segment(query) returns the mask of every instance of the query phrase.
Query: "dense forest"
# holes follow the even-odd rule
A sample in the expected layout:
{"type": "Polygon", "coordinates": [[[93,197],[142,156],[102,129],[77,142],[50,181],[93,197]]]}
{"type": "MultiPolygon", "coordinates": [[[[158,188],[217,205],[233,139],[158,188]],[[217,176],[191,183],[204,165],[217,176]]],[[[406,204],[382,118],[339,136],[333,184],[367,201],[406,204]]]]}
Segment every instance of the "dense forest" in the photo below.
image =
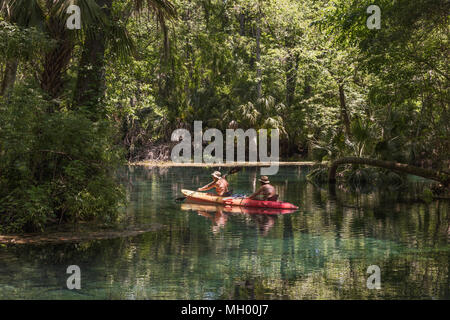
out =
{"type": "MultiPolygon", "coordinates": [[[[192,130],[194,120],[202,120],[204,128],[279,129],[281,158],[286,159],[325,161],[341,159],[342,163],[370,164],[387,168],[391,163],[415,166],[448,187],[450,141],[449,84],[449,22],[450,2],[445,0],[79,0],[0,0],[0,231],[43,230],[47,224],[98,218],[113,222],[117,215],[117,206],[127,200],[114,172],[119,165],[141,160],[169,160],[172,131],[181,128],[192,130]],[[67,8],[72,3],[81,8],[81,29],[67,29],[67,8]],[[368,28],[366,22],[370,15],[366,10],[373,3],[381,8],[381,24],[379,29],[368,28]],[[355,159],[376,161],[369,163],[355,159]]],[[[402,178],[389,172],[384,175],[361,167],[348,173],[347,180],[371,181],[375,173],[383,182],[402,178]]],[[[318,181],[325,178],[324,170],[318,169],[312,174],[318,181]]]]}

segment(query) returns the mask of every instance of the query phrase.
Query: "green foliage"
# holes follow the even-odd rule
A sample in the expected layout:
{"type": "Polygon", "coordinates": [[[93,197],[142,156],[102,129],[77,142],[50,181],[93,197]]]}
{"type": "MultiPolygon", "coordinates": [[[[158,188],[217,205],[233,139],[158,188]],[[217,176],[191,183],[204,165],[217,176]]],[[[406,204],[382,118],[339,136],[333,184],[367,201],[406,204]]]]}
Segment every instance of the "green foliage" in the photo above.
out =
{"type": "Polygon", "coordinates": [[[0,52],[1,60],[5,59],[15,59],[20,58],[24,60],[28,60],[36,57],[46,51],[55,44],[43,33],[34,28],[23,28],[0,20],[0,52]]]}
{"type": "MultiPolygon", "coordinates": [[[[338,172],[337,177],[339,178],[339,182],[349,186],[354,190],[356,189],[361,190],[361,188],[366,189],[370,186],[388,186],[393,189],[397,189],[405,185],[406,180],[406,176],[384,169],[369,167],[366,168],[358,166],[347,166],[338,172]]],[[[328,181],[328,176],[329,168],[326,166],[320,166],[310,171],[307,176],[308,181],[312,182],[313,184],[320,185],[326,184],[328,181]]]]}
{"type": "Polygon", "coordinates": [[[449,156],[449,142],[447,138],[450,134],[448,100],[449,95],[448,86],[448,22],[449,2],[444,0],[390,1],[358,1],[335,1],[333,10],[328,11],[327,24],[335,38],[335,43],[344,48],[355,46],[359,49],[358,60],[358,67],[369,75],[367,85],[367,100],[370,108],[365,113],[373,124],[373,130],[378,132],[378,139],[373,141],[376,155],[383,159],[407,162],[419,164],[425,160],[432,161],[435,167],[446,167],[449,156]],[[377,4],[381,9],[382,17],[381,30],[370,30],[365,27],[365,20],[368,16],[365,10],[370,4],[377,4]]]}
{"type": "MultiPolygon", "coordinates": [[[[156,153],[166,154],[172,131],[179,128],[191,129],[195,120],[202,120],[205,128],[278,128],[281,132],[281,157],[306,157],[320,161],[347,156],[367,157],[433,167],[448,170],[450,125],[448,71],[448,20],[449,2],[444,0],[381,0],[374,3],[369,0],[245,0],[103,1],[110,10],[101,9],[95,0],[78,0],[84,14],[82,31],[71,31],[60,27],[67,17],[64,11],[68,1],[3,0],[0,15],[0,77],[6,93],[15,85],[18,89],[9,99],[2,101],[1,128],[1,196],[2,219],[11,230],[44,228],[50,221],[88,219],[102,216],[114,218],[113,208],[120,193],[110,177],[118,158],[114,145],[125,146],[127,160],[139,160],[156,153]],[[366,27],[367,7],[372,4],[380,5],[382,15],[381,30],[370,30],[366,27]],[[42,98],[37,91],[22,89],[29,82],[43,89],[42,98]],[[120,132],[112,132],[110,127],[119,128],[120,132]]],[[[401,186],[405,178],[394,173],[356,167],[341,172],[348,183],[357,185],[373,181],[401,186]]],[[[325,180],[325,172],[318,170],[310,176],[317,181],[325,180]]]]}
{"type": "Polygon", "coordinates": [[[425,202],[427,203],[431,203],[433,199],[433,193],[431,189],[427,188],[425,188],[420,198],[425,202]]]}
{"type": "Polygon", "coordinates": [[[18,87],[8,102],[3,100],[0,104],[0,232],[13,232],[43,230],[49,225],[61,221],[76,221],[97,219],[100,221],[113,222],[117,215],[117,205],[124,199],[123,190],[112,177],[115,169],[120,163],[121,153],[111,142],[114,132],[107,122],[93,123],[83,115],[72,112],[47,113],[48,104],[35,89],[18,87]]]}

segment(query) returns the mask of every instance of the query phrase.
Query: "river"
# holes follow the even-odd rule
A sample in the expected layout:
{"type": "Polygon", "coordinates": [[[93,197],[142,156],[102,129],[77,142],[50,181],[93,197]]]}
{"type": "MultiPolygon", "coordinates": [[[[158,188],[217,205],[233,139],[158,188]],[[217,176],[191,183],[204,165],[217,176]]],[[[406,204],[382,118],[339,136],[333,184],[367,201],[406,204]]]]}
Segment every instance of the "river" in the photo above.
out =
{"type": "MultiPolygon", "coordinates": [[[[191,189],[207,184],[214,169],[198,168],[159,168],[129,167],[120,174],[128,182],[129,205],[122,210],[120,226],[132,227],[155,225],[160,227],[141,235],[131,237],[70,243],[33,245],[0,245],[0,299],[450,299],[450,266],[449,203],[444,201],[422,202],[414,200],[422,182],[414,182],[406,189],[385,188],[360,191],[338,188],[334,193],[306,182],[307,167],[281,167],[278,174],[270,178],[282,200],[296,204],[301,208],[293,213],[278,215],[264,215],[225,209],[218,207],[174,202],[182,188],[191,189]],[[66,283],[69,276],[66,272],[68,265],[78,265],[81,271],[81,290],[68,290],[66,283]],[[380,289],[367,288],[368,268],[374,265],[380,269],[380,289]]],[[[250,193],[257,185],[257,168],[246,168],[228,179],[235,193],[250,193]]]]}

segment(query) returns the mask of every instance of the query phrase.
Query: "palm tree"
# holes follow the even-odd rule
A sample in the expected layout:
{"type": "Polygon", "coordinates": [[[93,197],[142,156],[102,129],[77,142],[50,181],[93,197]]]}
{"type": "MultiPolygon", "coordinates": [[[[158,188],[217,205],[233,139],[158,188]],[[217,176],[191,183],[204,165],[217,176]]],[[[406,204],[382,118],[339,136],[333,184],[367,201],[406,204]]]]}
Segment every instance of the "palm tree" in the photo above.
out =
{"type": "MultiPolygon", "coordinates": [[[[0,9],[8,22],[18,25],[19,27],[26,28],[34,27],[46,33],[51,39],[55,40],[55,46],[48,52],[44,56],[42,63],[42,71],[39,76],[40,83],[43,90],[45,90],[51,99],[58,97],[62,90],[64,84],[63,77],[70,62],[75,42],[77,38],[77,33],[66,28],[66,21],[68,17],[66,13],[67,9],[70,4],[77,4],[86,13],[83,17],[82,22],[85,27],[94,22],[105,21],[102,17],[102,13],[99,6],[92,0],[78,0],[74,1],[60,0],[0,0],[0,9]]],[[[18,61],[17,59],[11,59],[7,64],[5,75],[3,80],[0,94],[4,94],[8,91],[12,89],[16,77],[18,61]]]]}
{"type": "MultiPolygon", "coordinates": [[[[78,69],[78,77],[74,97],[74,106],[91,106],[96,107],[104,89],[104,56],[106,48],[109,44],[112,50],[122,56],[128,54],[132,51],[133,45],[125,27],[116,23],[111,14],[113,0],[0,0],[0,11],[6,18],[10,22],[25,28],[36,27],[49,35],[51,39],[56,40],[56,46],[45,55],[42,62],[42,71],[39,78],[42,89],[46,91],[50,99],[56,99],[61,93],[64,86],[64,76],[73,55],[73,50],[77,40],[83,41],[83,50],[78,69]],[[78,31],[66,29],[67,13],[67,7],[74,3],[80,7],[82,14],[82,29],[78,31]]],[[[140,12],[146,8],[154,13],[162,27],[165,39],[167,39],[167,29],[165,23],[167,19],[175,16],[175,10],[172,4],[166,0],[123,0],[127,4],[122,16],[129,16],[134,12],[140,12]]],[[[1,89],[10,90],[14,84],[18,60],[8,61],[5,75],[1,89]]]]}
{"type": "MultiPolygon", "coordinates": [[[[131,53],[133,46],[125,30],[117,27],[113,22],[115,20],[111,11],[113,0],[97,0],[97,4],[101,7],[103,11],[111,23],[107,30],[98,24],[92,24],[89,28],[88,36],[84,43],[81,60],[79,65],[77,82],[74,97],[74,107],[85,107],[90,113],[93,121],[102,116],[102,112],[98,107],[105,90],[105,80],[104,71],[105,63],[104,56],[107,45],[113,46],[115,52],[124,55],[131,53]],[[116,39],[121,39],[118,44],[116,39]]],[[[129,2],[125,10],[121,14],[122,19],[127,20],[133,12],[140,12],[146,9],[155,14],[162,29],[164,36],[165,49],[168,49],[166,20],[175,17],[175,8],[168,0],[136,0],[129,2]]]]}
{"type": "MultiPolygon", "coordinates": [[[[20,1],[0,0],[0,13],[5,17],[6,21],[17,25],[21,27],[27,28],[32,26],[37,27],[42,27],[43,16],[39,6],[36,5],[36,1],[29,1],[28,3],[24,1],[20,1]],[[30,10],[19,10],[21,7],[22,9],[27,5],[30,10]]],[[[19,61],[17,57],[12,57],[7,60],[3,78],[0,87],[0,96],[6,95],[13,88],[16,78],[19,61]]]]}

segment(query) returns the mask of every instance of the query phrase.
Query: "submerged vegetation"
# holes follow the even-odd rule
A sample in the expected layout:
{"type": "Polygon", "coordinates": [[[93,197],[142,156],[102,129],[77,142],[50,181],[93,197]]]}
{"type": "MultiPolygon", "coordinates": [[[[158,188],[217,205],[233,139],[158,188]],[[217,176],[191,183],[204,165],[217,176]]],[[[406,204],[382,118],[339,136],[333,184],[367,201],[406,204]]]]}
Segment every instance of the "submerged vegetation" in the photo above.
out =
{"type": "MultiPolygon", "coordinates": [[[[450,4],[444,0],[381,0],[376,3],[381,9],[381,29],[370,29],[366,25],[368,0],[228,0],[92,0],[88,1],[0,0],[0,232],[43,230],[48,224],[95,219],[114,221],[118,206],[124,199],[124,192],[114,178],[114,170],[122,161],[168,160],[171,133],[178,128],[192,129],[194,120],[203,121],[205,128],[280,129],[281,156],[285,159],[334,160],[349,157],[364,158],[403,164],[433,170],[447,179],[449,174],[450,144],[448,15],[450,4]],[[82,30],[68,30],[66,8],[72,2],[81,7],[82,30]]],[[[374,183],[401,185],[404,180],[400,174],[385,170],[345,164],[338,168],[338,176],[353,184],[374,183]]],[[[313,175],[317,181],[328,181],[326,172],[319,168],[313,175]]]]}

